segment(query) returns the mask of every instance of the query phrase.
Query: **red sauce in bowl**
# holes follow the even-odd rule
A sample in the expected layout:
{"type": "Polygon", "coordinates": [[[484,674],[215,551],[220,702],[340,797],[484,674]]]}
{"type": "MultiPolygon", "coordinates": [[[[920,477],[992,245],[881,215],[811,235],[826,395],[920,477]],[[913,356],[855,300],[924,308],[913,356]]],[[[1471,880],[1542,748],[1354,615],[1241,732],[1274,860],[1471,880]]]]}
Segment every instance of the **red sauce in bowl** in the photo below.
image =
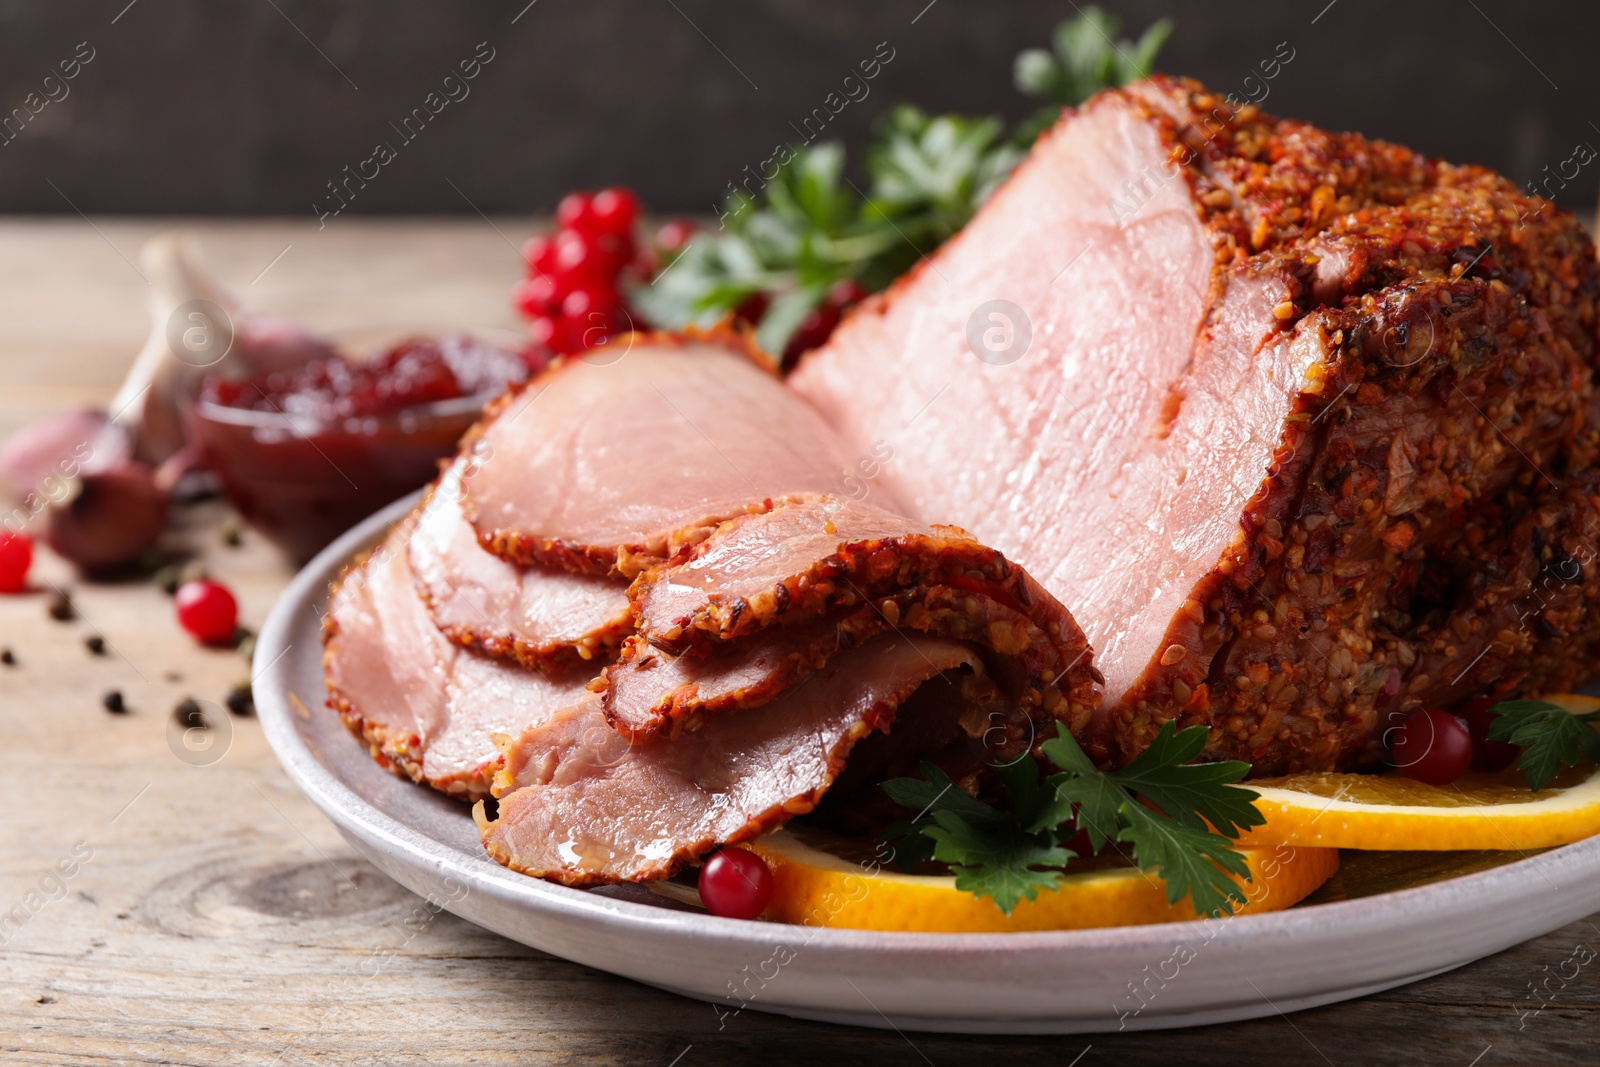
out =
{"type": "Polygon", "coordinates": [[[185,414],[187,436],[205,464],[217,474],[232,505],[297,561],[304,561],[339,534],[385,504],[427,483],[489,400],[542,368],[546,358],[536,352],[508,348],[462,334],[436,338],[408,337],[367,360],[318,355],[298,367],[253,379],[207,378],[185,414]]]}

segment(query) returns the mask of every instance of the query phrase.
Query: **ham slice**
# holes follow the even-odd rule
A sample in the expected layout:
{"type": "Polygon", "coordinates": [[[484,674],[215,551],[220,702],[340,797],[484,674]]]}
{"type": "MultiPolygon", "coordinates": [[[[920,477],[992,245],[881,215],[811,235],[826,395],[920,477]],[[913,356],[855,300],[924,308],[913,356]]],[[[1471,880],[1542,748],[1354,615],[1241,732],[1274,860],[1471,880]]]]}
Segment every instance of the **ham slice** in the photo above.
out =
{"type": "Polygon", "coordinates": [[[464,509],[484,545],[507,560],[601,574],[617,569],[629,575],[683,543],[691,544],[723,519],[766,508],[785,494],[832,491],[853,474],[844,453],[818,414],[748,356],[724,343],[693,339],[641,339],[619,357],[609,346],[604,356],[566,360],[503,399],[463,444],[476,461],[463,475],[464,509]]]}
{"type": "Polygon", "coordinates": [[[505,766],[495,784],[498,803],[473,809],[488,854],[512,870],[577,886],[666,877],[719,844],[748,840],[813,807],[838,775],[852,747],[864,736],[893,727],[896,709],[921,686],[942,672],[983,671],[976,654],[958,643],[924,636],[887,634],[840,657],[808,681],[752,713],[720,717],[675,740],[628,746],[610,727],[596,697],[566,708],[507,744],[505,766]]]}
{"type": "Polygon", "coordinates": [[[440,631],[456,642],[533,666],[610,658],[632,628],[626,584],[604,576],[514,565],[483,549],[461,511],[460,482],[462,468],[469,460],[459,459],[447,467],[420,507],[409,545],[409,561],[423,599],[440,631]]]}
{"type": "Polygon", "coordinates": [[[381,764],[412,780],[471,801],[485,795],[499,758],[492,734],[514,734],[584,697],[589,672],[559,674],[530,671],[456,647],[437,630],[415,589],[406,545],[413,523],[407,519],[365,559],[346,572],[333,589],[324,623],[324,666],[330,704],[381,764]]]}
{"type": "Polygon", "coordinates": [[[1065,608],[1004,557],[955,527],[931,527],[902,518],[866,502],[823,496],[729,521],[682,560],[656,567],[636,580],[630,594],[636,604],[638,630],[618,664],[607,672],[605,707],[617,729],[636,739],[695,726],[704,714],[760,704],[766,696],[886,629],[914,630],[975,643],[985,649],[995,674],[1005,680],[1018,709],[1032,720],[1055,716],[1081,732],[1099,701],[1098,680],[1082,634],[1065,608]]]}
{"type": "Polygon", "coordinates": [[[1597,285],[1593,246],[1575,220],[1481,168],[1449,166],[1405,149],[1238,109],[1193,83],[1159,79],[1103,94],[1061,120],[958,237],[884,296],[862,306],[790,379],[856,450],[881,440],[894,451],[880,478],[912,518],[960,522],[1068,604],[1094,649],[1106,702],[1085,745],[1101,760],[1128,761],[1167,719],[1212,726],[1208,756],[1252,760],[1256,774],[1367,766],[1381,758],[1382,716],[1436,699],[1459,703],[1489,678],[1462,660],[1444,685],[1416,649],[1442,640],[1421,613],[1406,610],[1414,575],[1461,543],[1463,507],[1532,507],[1518,486],[1572,466],[1592,385],[1597,285]]]}

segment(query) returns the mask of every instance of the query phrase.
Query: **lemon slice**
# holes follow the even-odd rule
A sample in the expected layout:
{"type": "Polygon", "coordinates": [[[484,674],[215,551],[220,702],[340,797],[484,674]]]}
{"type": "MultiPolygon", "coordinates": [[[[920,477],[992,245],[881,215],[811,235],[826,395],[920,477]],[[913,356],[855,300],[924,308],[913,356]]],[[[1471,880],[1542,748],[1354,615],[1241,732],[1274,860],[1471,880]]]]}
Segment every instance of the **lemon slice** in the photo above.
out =
{"type": "MultiPolygon", "coordinates": [[[[990,899],[956,888],[953,876],[907,875],[881,865],[869,852],[861,857],[841,855],[832,835],[785,828],[744,844],[764,859],[774,875],[774,895],[764,915],[770,919],[804,925],[887,931],[948,932],[1010,932],[1108,927],[1191,920],[1196,914],[1186,899],[1176,906],[1168,905],[1160,878],[1129,866],[1103,866],[1065,875],[1056,890],[1040,892],[1036,901],[1023,900],[1008,917],[990,899]]],[[[1253,879],[1241,885],[1249,902],[1239,912],[1283,910],[1305,898],[1338,870],[1338,852],[1333,849],[1279,845],[1242,850],[1253,879]]]]}
{"type": "MultiPolygon", "coordinates": [[[[1396,851],[1473,850],[1522,850],[1566,844],[1600,833],[1600,770],[1586,763],[1564,770],[1537,794],[1528,787],[1523,773],[1515,767],[1496,772],[1471,772],[1445,786],[1432,786],[1395,774],[1310,773],[1242,783],[1262,794],[1256,804],[1268,822],[1241,837],[1241,844],[1261,846],[1276,844],[1396,851]]],[[[1600,709],[1600,700],[1569,693],[1544,698],[1578,714],[1600,709]]]]}

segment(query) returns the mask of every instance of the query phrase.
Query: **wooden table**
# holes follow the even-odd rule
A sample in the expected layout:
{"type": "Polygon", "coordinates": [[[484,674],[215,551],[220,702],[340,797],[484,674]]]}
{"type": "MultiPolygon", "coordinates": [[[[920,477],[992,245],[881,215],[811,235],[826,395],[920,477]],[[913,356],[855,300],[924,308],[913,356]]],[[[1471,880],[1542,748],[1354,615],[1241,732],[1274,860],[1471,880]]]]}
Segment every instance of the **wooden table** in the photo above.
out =
{"type": "MultiPolygon", "coordinates": [[[[1188,1031],[1065,1038],[987,1039],[858,1030],[744,1013],[720,1030],[713,1008],[543,955],[443,914],[417,922],[417,900],[358,858],[282,774],[253,719],[234,720],[227,754],[203,767],[176,758],[167,733],[173,706],[187,695],[215,702],[248,671],[237,653],[199,650],[176,629],[168,600],[152,584],[82,585],[58,559],[37,564],[40,594],[0,597],[0,645],[13,648],[18,665],[0,669],[0,735],[7,745],[0,781],[0,914],[21,904],[26,920],[8,936],[0,925],[0,1063],[360,1064],[365,1063],[757,1064],[1164,1063],[1594,1063],[1600,1027],[1600,972],[1587,967],[1543,1007],[1529,993],[1581,944],[1600,946],[1600,915],[1447,975],[1350,1003],[1256,1022],[1188,1031]],[[48,584],[73,588],[81,619],[61,624],[46,615],[48,584]],[[131,712],[113,717],[99,703],[110,688],[123,692],[131,712]],[[102,635],[108,654],[92,656],[83,639],[102,635]],[[66,858],[71,878],[49,875],[66,858]]],[[[257,307],[290,314],[329,331],[376,321],[514,325],[505,300],[529,220],[367,222],[239,222],[191,224],[216,271],[257,307]]],[[[133,266],[142,241],[168,224],[76,219],[0,222],[0,436],[43,410],[106,402],[145,334],[145,284],[133,266]]],[[[232,549],[219,539],[220,505],[188,510],[175,536],[239,593],[245,622],[258,625],[290,572],[257,536],[232,549]]]]}

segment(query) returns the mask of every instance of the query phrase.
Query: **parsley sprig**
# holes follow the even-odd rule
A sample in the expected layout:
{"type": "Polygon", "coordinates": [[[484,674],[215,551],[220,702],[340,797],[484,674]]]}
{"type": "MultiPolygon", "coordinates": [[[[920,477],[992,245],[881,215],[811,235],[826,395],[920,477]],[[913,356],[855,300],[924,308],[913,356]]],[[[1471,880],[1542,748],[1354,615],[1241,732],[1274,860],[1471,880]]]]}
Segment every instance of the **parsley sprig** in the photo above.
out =
{"type": "Polygon", "coordinates": [[[1536,792],[1541,790],[1566,766],[1574,766],[1584,757],[1600,765],[1600,733],[1591,724],[1600,722],[1600,712],[1574,713],[1550,702],[1538,700],[1514,700],[1497,704],[1488,709],[1492,717],[1487,734],[1488,740],[1507,741],[1522,748],[1516,764],[1524,773],[1531,789],[1536,792]]]}
{"type": "Polygon", "coordinates": [[[1250,880],[1248,866],[1232,845],[1241,831],[1266,821],[1253,804],[1259,794],[1234,784],[1250,769],[1243,761],[1192,764],[1203,748],[1209,731],[1200,725],[1180,731],[1169,720],[1141,756],[1120,770],[1098,770],[1066,730],[1040,745],[1040,752],[1058,771],[1042,779],[1038,763],[1029,757],[995,770],[1011,804],[1001,808],[969,796],[935,765],[922,764],[923,779],[899,778],[881,786],[894,802],[919,812],[917,819],[888,826],[881,836],[894,843],[898,858],[907,870],[929,859],[948,864],[959,888],[988,897],[1005,913],[1057,885],[1069,862],[1079,854],[1065,845],[1082,829],[1096,854],[1112,842],[1130,846],[1134,863],[1164,879],[1169,904],[1188,897],[1199,914],[1229,914],[1247,898],[1231,875],[1250,880]]]}
{"type": "Polygon", "coordinates": [[[781,355],[809,313],[820,306],[833,284],[852,279],[871,292],[880,290],[961,228],[1012,170],[1040,131],[1059,115],[1062,104],[1077,104],[1095,92],[1146,75],[1171,29],[1165,19],[1153,25],[1135,42],[1113,42],[1119,27],[1116,19],[1091,6],[1055,29],[1053,53],[1035,49],[1018,56],[1015,81],[1022,91],[1054,102],[1009,132],[1000,118],[931,115],[906,105],[897,106],[881,121],[863,158],[863,176],[850,179],[843,146],[825,142],[789,148],[776,175],[754,194],[739,190],[724,203],[719,229],[697,236],[649,282],[631,288],[627,299],[651,324],[668,329],[711,326],[758,296],[767,303],[757,329],[757,341],[769,352],[781,355]]]}

